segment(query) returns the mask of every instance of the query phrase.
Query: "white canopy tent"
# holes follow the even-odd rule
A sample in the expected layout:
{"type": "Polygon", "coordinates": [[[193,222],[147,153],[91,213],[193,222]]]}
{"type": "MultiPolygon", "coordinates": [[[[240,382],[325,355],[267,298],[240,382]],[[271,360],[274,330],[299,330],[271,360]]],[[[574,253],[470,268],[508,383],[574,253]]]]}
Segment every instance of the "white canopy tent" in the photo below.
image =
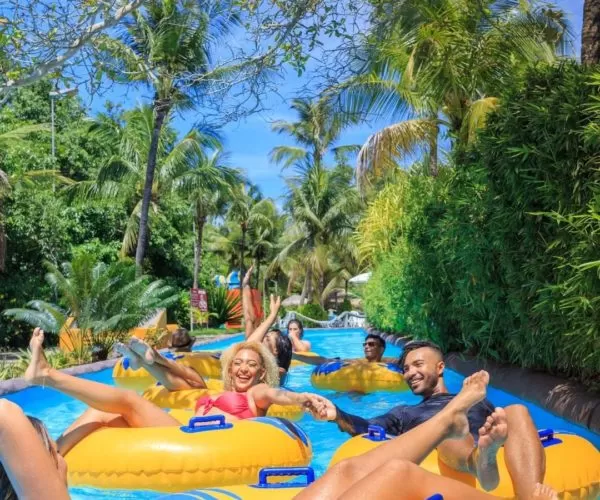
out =
{"type": "Polygon", "coordinates": [[[368,273],[363,273],[353,277],[349,280],[349,283],[356,284],[364,284],[368,282],[372,274],[371,272],[366,272],[368,273]]]}

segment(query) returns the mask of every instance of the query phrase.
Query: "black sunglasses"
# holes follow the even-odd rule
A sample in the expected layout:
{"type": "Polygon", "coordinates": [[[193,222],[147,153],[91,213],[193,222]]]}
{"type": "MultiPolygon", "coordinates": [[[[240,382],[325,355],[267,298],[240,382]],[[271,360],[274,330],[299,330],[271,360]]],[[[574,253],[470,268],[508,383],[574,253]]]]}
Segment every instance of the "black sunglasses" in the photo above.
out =
{"type": "Polygon", "coordinates": [[[363,343],[363,347],[369,346],[371,347],[380,345],[379,344],[379,343],[375,341],[368,341],[363,343]]]}

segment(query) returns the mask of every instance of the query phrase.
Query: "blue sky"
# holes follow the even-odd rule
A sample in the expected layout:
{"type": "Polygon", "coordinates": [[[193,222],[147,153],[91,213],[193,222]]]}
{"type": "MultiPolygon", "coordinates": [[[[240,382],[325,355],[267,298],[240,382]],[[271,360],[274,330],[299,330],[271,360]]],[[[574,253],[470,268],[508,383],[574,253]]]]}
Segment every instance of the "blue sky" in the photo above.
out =
{"type": "MultiPolygon", "coordinates": [[[[280,204],[285,191],[285,185],[279,167],[270,163],[268,156],[272,148],[278,145],[293,143],[286,137],[272,132],[269,124],[276,119],[291,120],[295,117],[289,107],[289,100],[298,95],[299,90],[308,83],[308,76],[298,77],[293,70],[285,71],[278,89],[279,95],[270,95],[267,99],[268,111],[256,114],[225,127],[226,148],[230,154],[231,164],[245,170],[251,181],[259,185],[264,195],[272,198],[280,204]]],[[[122,88],[114,91],[102,97],[94,97],[90,104],[93,111],[102,110],[105,99],[120,103],[126,108],[130,108],[138,102],[150,100],[141,93],[129,90],[126,94],[122,88]]],[[[555,4],[567,13],[571,22],[575,36],[575,53],[579,54],[583,4],[583,0],[555,0],[555,4]]],[[[383,119],[349,128],[342,135],[339,144],[363,144],[368,136],[386,123],[383,119]]],[[[185,133],[194,119],[189,114],[175,119],[175,125],[181,133],[185,133]]]]}

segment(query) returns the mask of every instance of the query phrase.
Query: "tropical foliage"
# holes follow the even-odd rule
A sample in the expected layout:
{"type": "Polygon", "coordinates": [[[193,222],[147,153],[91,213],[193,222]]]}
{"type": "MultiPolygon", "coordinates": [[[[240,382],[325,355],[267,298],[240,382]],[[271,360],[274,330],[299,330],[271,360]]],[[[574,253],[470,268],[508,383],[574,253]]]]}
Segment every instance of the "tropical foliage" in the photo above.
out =
{"type": "MultiPolygon", "coordinates": [[[[453,154],[453,170],[432,182],[432,189],[426,190],[416,176],[411,176],[408,184],[400,187],[405,202],[397,208],[397,225],[389,232],[396,240],[391,251],[382,253],[377,257],[374,276],[367,289],[367,314],[379,326],[435,339],[446,347],[554,372],[561,371],[593,384],[600,370],[597,303],[600,292],[597,255],[598,192],[599,180],[595,162],[598,152],[598,79],[593,71],[584,70],[569,62],[555,67],[541,66],[514,80],[501,95],[503,104],[490,118],[474,145],[453,154]]],[[[384,191],[375,204],[393,196],[384,191]]],[[[365,243],[370,242],[368,228],[364,227],[365,243]]]]}
{"type": "Polygon", "coordinates": [[[80,253],[70,262],[63,263],[59,268],[48,262],[46,279],[59,298],[58,305],[41,300],[34,300],[28,303],[26,308],[8,309],[4,311],[5,315],[55,334],[62,330],[74,338],[76,334],[71,331],[77,329],[87,345],[102,345],[107,355],[114,342],[120,339],[129,331],[160,309],[172,305],[177,298],[172,288],[164,285],[161,281],[150,281],[147,276],[135,277],[135,267],[124,261],[108,264],[98,262],[88,253],[80,253]]]}

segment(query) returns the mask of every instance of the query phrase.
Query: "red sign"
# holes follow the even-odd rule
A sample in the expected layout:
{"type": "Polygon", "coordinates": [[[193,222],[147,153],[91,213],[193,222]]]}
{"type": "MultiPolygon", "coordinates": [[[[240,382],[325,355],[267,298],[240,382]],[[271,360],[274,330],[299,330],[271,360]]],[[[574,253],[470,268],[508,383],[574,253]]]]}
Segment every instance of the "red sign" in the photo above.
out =
{"type": "Polygon", "coordinates": [[[192,288],[190,291],[191,306],[198,309],[203,312],[208,312],[207,298],[207,294],[205,290],[192,288]]]}

